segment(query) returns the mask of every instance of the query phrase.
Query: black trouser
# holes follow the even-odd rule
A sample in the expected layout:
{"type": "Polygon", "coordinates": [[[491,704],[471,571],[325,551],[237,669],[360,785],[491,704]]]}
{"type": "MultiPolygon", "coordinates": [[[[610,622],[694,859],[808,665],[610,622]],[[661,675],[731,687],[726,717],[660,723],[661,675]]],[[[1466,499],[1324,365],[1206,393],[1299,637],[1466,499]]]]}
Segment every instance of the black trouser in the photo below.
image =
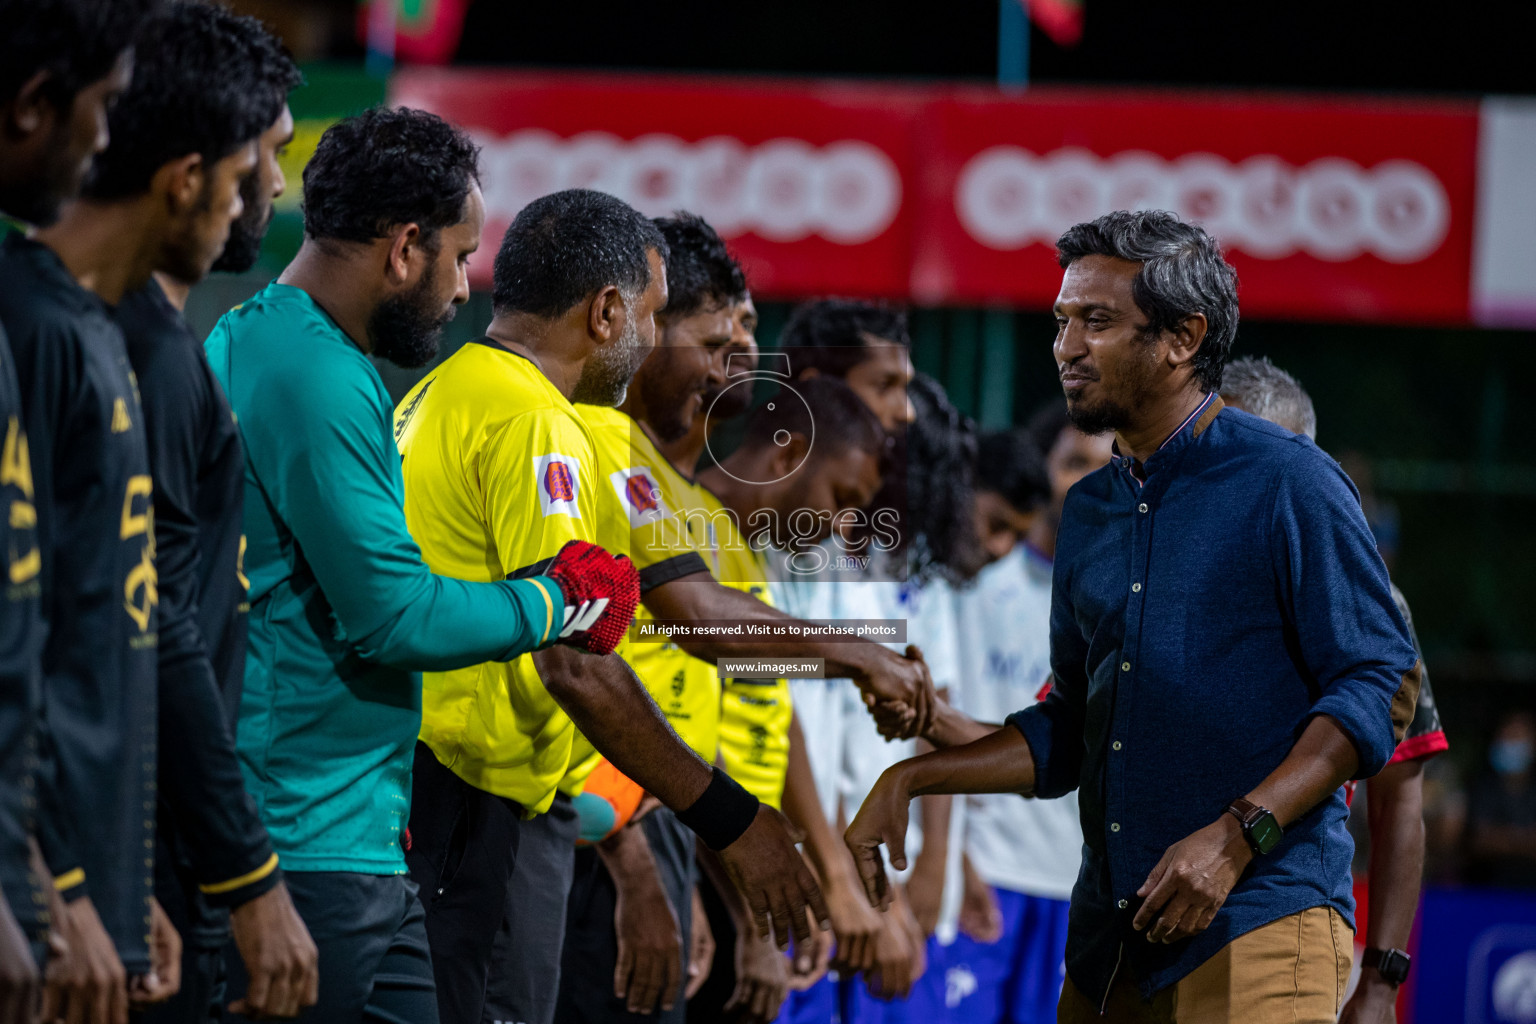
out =
{"type": "MultiPolygon", "coordinates": [[[[438,1015],[424,917],[416,885],[404,876],[333,872],[285,871],[285,881],[296,908],[319,951],[319,1003],[301,1013],[298,1020],[308,1024],[438,1024],[438,1015]]],[[[225,955],[231,999],[243,998],[249,985],[242,960],[232,948],[225,955]]],[[[230,1015],[230,1021],[245,1021],[244,1017],[230,1015]]]]}
{"type": "Polygon", "coordinates": [[[614,882],[594,848],[578,851],[576,877],[571,887],[557,1016],[558,1024],[601,1024],[612,1021],[651,1021],[680,1024],[686,1019],[686,1006],[681,994],[687,983],[686,971],[692,924],[692,896],[697,877],[694,833],[678,822],[671,810],[658,809],[639,823],[651,848],[663,887],[677,916],[681,931],[682,975],[673,1011],[664,1012],[659,1007],[650,1015],[628,1013],[625,1001],[613,995],[613,983],[618,957],[615,923],[616,893],[614,882]]]}
{"type": "Polygon", "coordinates": [[[182,941],[181,985],[176,995],[145,1010],[134,1018],[141,1024],[204,1024],[223,1021],[227,982],[224,959],[226,946],[231,946],[229,910],[209,905],[199,888],[168,815],[160,814],[155,861],[155,895],[182,941]]]}
{"type": "Polygon", "coordinates": [[[554,1018],[566,924],[567,901],[575,866],[579,820],[570,798],[558,794],[548,813],[522,822],[516,864],[507,889],[502,923],[497,933],[481,1024],[551,1024],[554,1018]]]}
{"type": "Polygon", "coordinates": [[[736,927],[729,908],[709,877],[700,872],[698,887],[715,942],[715,953],[708,978],[687,1005],[687,1019],[692,1024],[713,1024],[733,1018],[736,1014],[726,1014],[725,1006],[734,993],[736,984],[735,961],[736,927]]]}
{"type": "Polygon", "coordinates": [[[418,741],[415,752],[410,827],[411,842],[406,858],[410,874],[421,890],[442,1024],[480,1024],[494,942],[504,913],[508,883],[516,863],[523,809],[515,802],[472,787],[441,764],[428,746],[418,741]]]}

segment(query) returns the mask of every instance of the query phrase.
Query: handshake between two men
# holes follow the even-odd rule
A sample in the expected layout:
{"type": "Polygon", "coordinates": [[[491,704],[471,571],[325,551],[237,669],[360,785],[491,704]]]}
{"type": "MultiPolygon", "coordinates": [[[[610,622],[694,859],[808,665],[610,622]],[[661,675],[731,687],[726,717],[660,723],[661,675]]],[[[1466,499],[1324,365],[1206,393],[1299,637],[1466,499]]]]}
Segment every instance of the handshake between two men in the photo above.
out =
{"type": "MultiPolygon", "coordinates": [[[[759,935],[787,948],[791,935],[804,942],[811,938],[811,915],[826,929],[830,921],[819,885],[795,846],[803,837],[779,811],[760,802],[717,766],[708,765],[679,738],[648,691],[624,660],[614,653],[641,602],[657,620],[688,621],[723,618],[781,626],[799,622],[748,593],[723,585],[703,571],[639,592],[639,577],[627,556],[613,556],[594,545],[583,545],[576,560],[572,542],[553,560],[549,574],[562,588],[576,631],[533,656],[547,689],[583,733],[615,767],[667,806],[718,856],[752,913],[759,935]],[[567,560],[576,571],[562,574],[558,567],[567,560]]],[[[762,639],[748,631],[741,637],[678,638],[678,647],[711,664],[722,658],[794,655],[824,659],[828,676],[850,678],[859,689],[882,734],[890,739],[923,736],[932,729],[939,704],[927,667],[915,647],[902,654],[870,641],[809,640],[792,645],[762,639]]]]}

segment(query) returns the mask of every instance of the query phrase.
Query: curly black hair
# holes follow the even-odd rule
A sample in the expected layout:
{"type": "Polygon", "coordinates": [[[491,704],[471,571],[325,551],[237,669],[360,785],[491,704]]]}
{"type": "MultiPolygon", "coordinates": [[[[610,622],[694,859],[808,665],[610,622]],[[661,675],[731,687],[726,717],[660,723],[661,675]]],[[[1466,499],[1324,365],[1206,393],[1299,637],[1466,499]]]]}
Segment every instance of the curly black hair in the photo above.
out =
{"type": "Polygon", "coordinates": [[[111,141],[107,150],[97,156],[82,191],[88,199],[112,200],[144,193],[161,165],[195,152],[211,163],[223,159],[265,131],[278,118],[297,70],[289,59],[283,68],[281,46],[259,22],[209,3],[175,0],[147,19],[137,37],[134,73],[131,85],[118,99],[109,114],[111,141]]]}
{"type": "Polygon", "coordinates": [[[499,313],[522,312],[545,318],[555,317],[608,285],[635,292],[645,289],[650,283],[649,251],[656,250],[665,262],[669,257],[669,245],[656,225],[625,202],[609,194],[587,189],[569,189],[538,198],[521,210],[505,233],[493,267],[493,309],[499,313]]]}
{"type": "Polygon", "coordinates": [[[908,388],[916,419],[905,430],[892,437],[883,484],[869,508],[894,513],[898,544],[884,553],[898,565],[904,560],[908,580],[921,585],[938,579],[960,586],[971,580],[984,564],[973,516],[977,466],[978,432],[975,423],[951,403],[941,385],[932,378],[919,373],[908,388]]]}
{"type": "Polygon", "coordinates": [[[41,71],[49,74],[46,96],[60,110],[68,109],[80,89],[107,76],[122,52],[130,47],[143,20],[157,5],[157,0],[0,0],[0,95],[0,102],[10,102],[25,82],[41,71]]]}
{"type": "Polygon", "coordinates": [[[303,173],[303,211],[306,236],[313,239],[367,242],[387,236],[397,226],[414,223],[422,230],[423,245],[431,246],[441,230],[462,222],[470,189],[479,182],[478,149],[468,135],[434,114],[410,108],[375,107],[337,122],[325,131],[303,173]]]}
{"type": "Polygon", "coordinates": [[[671,217],[655,218],[653,222],[666,240],[669,252],[666,264],[668,303],[661,317],[665,320],[680,320],[703,310],[740,302],[748,292],[745,274],[718,234],[703,218],[680,210],[671,217]]]}
{"type": "Polygon", "coordinates": [[[836,298],[825,298],[805,303],[794,309],[779,338],[779,348],[795,353],[797,376],[813,370],[822,375],[842,378],[869,357],[866,351],[872,338],[905,346],[910,345],[906,315],[902,310],[874,302],[836,298]]]}

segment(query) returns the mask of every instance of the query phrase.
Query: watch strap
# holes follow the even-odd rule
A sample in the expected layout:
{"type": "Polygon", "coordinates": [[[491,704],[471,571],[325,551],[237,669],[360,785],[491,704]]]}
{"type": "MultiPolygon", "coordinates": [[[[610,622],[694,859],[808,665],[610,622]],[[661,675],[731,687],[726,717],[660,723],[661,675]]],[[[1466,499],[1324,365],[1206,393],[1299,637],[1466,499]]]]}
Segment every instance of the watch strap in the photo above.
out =
{"type": "Polygon", "coordinates": [[[1250,824],[1262,813],[1263,809],[1243,798],[1239,797],[1230,802],[1228,809],[1241,823],[1250,824]]]}
{"type": "Polygon", "coordinates": [[[1400,949],[1365,948],[1361,957],[1362,967],[1375,969],[1384,979],[1395,985],[1400,985],[1406,980],[1411,964],[1411,957],[1400,949]]]}

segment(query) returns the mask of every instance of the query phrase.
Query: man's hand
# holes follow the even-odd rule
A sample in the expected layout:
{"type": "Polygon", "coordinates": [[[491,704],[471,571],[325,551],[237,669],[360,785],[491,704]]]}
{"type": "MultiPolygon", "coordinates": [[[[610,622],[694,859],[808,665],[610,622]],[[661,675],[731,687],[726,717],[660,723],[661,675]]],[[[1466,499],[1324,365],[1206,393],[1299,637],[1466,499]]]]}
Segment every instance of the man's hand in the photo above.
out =
{"type": "Polygon", "coordinates": [[[902,763],[886,769],[864,802],[845,834],[845,839],[871,905],[885,911],[891,905],[892,889],[879,848],[883,843],[888,849],[892,865],[899,871],[906,868],[905,841],[908,824],[910,797],[902,772],[902,763]]]}
{"type": "Polygon", "coordinates": [[[925,938],[936,931],[942,909],[945,880],[945,865],[942,859],[925,855],[931,846],[924,844],[924,850],[917,855],[912,873],[905,886],[905,893],[912,917],[925,938]]]}
{"type": "Polygon", "coordinates": [[[776,1019],[788,991],[789,962],[767,937],[760,937],[748,929],[739,929],[735,946],[736,987],[723,1009],[736,1014],[736,1020],[749,1024],[769,1024],[776,1019]]]}
{"type": "Polygon", "coordinates": [[[82,896],[68,903],[57,902],[54,921],[63,942],[55,945],[46,968],[42,1019],[50,1022],[62,1017],[70,1024],[128,1024],[128,1001],[124,969],[89,897],[82,896]]]}
{"type": "Polygon", "coordinates": [[[263,894],[233,909],[231,923],[234,941],[245,967],[249,982],[245,996],[229,1005],[230,1013],[257,1018],[291,1018],[318,1001],[318,950],[297,912],[285,884],[280,883],[263,894]]]}
{"type": "Polygon", "coordinates": [[[699,889],[695,887],[692,893],[692,920],[690,932],[690,951],[687,969],[687,981],[684,995],[685,999],[692,999],[709,976],[716,950],[716,944],[699,889]]]}
{"type": "Polygon", "coordinates": [[[975,870],[967,857],[962,864],[964,886],[958,926],[962,932],[978,943],[989,944],[997,942],[1002,936],[1003,923],[995,892],[975,870]]]}
{"type": "Polygon", "coordinates": [[[827,903],[836,946],[833,956],[833,964],[840,972],[857,973],[870,971],[875,965],[876,942],[883,927],[883,917],[871,904],[858,878],[845,870],[838,879],[829,879],[826,891],[827,903]]]}
{"type": "Polygon", "coordinates": [[[618,942],[618,956],[613,982],[615,997],[625,999],[628,1013],[651,1015],[660,1001],[661,1010],[671,1010],[675,1004],[681,980],[683,955],[681,933],[677,918],[657,875],[654,860],[644,834],[637,828],[626,828],[600,845],[600,853],[613,878],[616,891],[614,923],[618,942]]]}
{"type": "Polygon", "coordinates": [[[40,979],[27,938],[14,918],[5,897],[0,893],[0,1024],[32,1024],[40,990],[40,979]]]}
{"type": "Polygon", "coordinates": [[[151,921],[149,938],[150,970],[147,974],[135,976],[129,983],[128,1000],[134,1009],[142,1009],[164,1001],[175,995],[180,990],[182,941],[157,899],[151,898],[151,921]]]}
{"type": "Polygon", "coordinates": [[[1396,1024],[1395,1004],[1399,990],[1383,978],[1374,969],[1362,969],[1356,990],[1344,1006],[1339,1019],[1340,1024],[1396,1024]]]}
{"type": "Polygon", "coordinates": [[[1236,818],[1225,811],[1218,820],[1169,848],[1154,867],[1136,895],[1146,898],[1132,921],[1135,930],[1147,929],[1147,939],[1152,942],[1172,943],[1199,933],[1208,927],[1253,856],[1236,818]]]}
{"type": "Polygon", "coordinates": [[[882,928],[876,942],[875,968],[865,974],[866,984],[872,996],[884,1000],[906,998],[926,965],[925,952],[918,944],[918,927],[903,899],[896,895],[890,910],[881,915],[882,928]]]}
{"type": "Polygon", "coordinates": [[[918,648],[909,645],[904,658],[882,648],[871,666],[851,677],[862,692],[867,706],[876,719],[877,728],[886,739],[910,738],[920,735],[928,729],[932,719],[936,699],[932,678],[918,648]]]}
{"type": "Polygon", "coordinates": [[[833,942],[833,932],[814,928],[810,944],[796,943],[788,980],[788,989],[793,992],[807,991],[825,976],[829,968],[833,942]]]}
{"type": "Polygon", "coordinates": [[[814,919],[823,928],[828,927],[828,912],[819,886],[796,847],[802,837],[779,811],[763,803],[758,809],[754,822],[736,841],[719,852],[719,857],[749,907],[759,935],[764,941],[775,937],[780,950],[788,948],[791,934],[800,942],[809,942],[812,930],[805,908],[810,907],[814,919]]]}

